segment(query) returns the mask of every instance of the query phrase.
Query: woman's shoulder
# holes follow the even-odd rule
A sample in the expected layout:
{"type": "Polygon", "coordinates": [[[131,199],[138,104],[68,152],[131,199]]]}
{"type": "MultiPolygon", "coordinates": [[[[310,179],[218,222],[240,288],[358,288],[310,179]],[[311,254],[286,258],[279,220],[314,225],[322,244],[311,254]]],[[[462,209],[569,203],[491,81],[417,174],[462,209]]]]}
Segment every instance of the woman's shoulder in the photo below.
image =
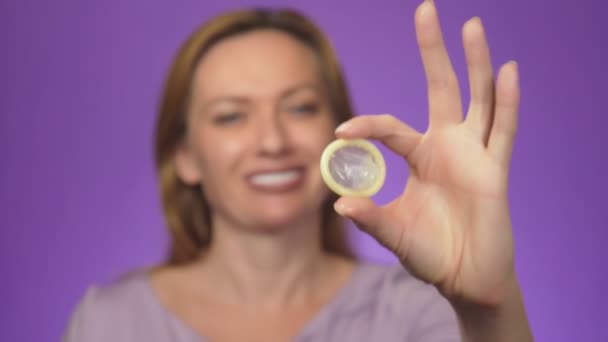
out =
{"type": "Polygon", "coordinates": [[[458,328],[456,316],[450,304],[438,291],[435,287],[418,279],[412,275],[400,264],[392,265],[364,262],[359,265],[353,284],[349,289],[348,298],[346,309],[350,312],[366,315],[365,320],[375,322],[379,325],[377,330],[382,331],[399,330],[398,336],[407,335],[414,341],[418,340],[416,336],[426,334],[429,330],[438,337],[454,338],[458,336],[458,328]]]}
{"type": "Polygon", "coordinates": [[[127,273],[109,283],[89,286],[72,313],[64,337],[64,341],[122,341],[123,336],[127,336],[131,334],[130,330],[134,329],[134,322],[145,324],[152,323],[160,313],[152,295],[148,289],[146,270],[139,269],[127,273]]]}
{"type": "Polygon", "coordinates": [[[91,285],[86,291],[85,298],[95,299],[97,301],[106,305],[113,306],[119,305],[123,306],[135,300],[141,299],[142,292],[141,290],[145,287],[147,280],[147,270],[143,269],[136,269],[123,274],[109,282],[91,285]]]}
{"type": "Polygon", "coordinates": [[[353,290],[362,295],[365,293],[367,298],[371,292],[377,295],[371,297],[375,300],[384,300],[389,296],[391,302],[410,302],[419,300],[423,297],[443,298],[433,286],[427,283],[421,281],[412,275],[400,264],[383,264],[368,262],[361,262],[355,275],[357,281],[353,290]]]}
{"type": "Polygon", "coordinates": [[[401,264],[382,264],[365,262],[360,264],[354,289],[355,295],[368,298],[377,305],[383,305],[387,309],[391,309],[401,312],[408,310],[416,311],[421,308],[427,308],[429,304],[435,303],[448,311],[452,309],[447,301],[438,291],[434,286],[420,280],[407,271],[401,264]]]}

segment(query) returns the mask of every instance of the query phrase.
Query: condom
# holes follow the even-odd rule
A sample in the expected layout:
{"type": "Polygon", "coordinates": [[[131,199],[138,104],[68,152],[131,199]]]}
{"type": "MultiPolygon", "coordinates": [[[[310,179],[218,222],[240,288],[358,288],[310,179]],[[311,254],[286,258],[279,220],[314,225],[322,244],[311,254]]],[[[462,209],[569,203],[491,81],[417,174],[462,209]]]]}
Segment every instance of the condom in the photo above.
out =
{"type": "Polygon", "coordinates": [[[328,145],[323,152],[321,158],[321,174],[324,181],[331,190],[341,196],[369,197],[377,193],[383,185],[385,179],[386,169],[384,158],[378,148],[368,140],[360,139],[347,140],[343,139],[337,139],[328,145]]]}

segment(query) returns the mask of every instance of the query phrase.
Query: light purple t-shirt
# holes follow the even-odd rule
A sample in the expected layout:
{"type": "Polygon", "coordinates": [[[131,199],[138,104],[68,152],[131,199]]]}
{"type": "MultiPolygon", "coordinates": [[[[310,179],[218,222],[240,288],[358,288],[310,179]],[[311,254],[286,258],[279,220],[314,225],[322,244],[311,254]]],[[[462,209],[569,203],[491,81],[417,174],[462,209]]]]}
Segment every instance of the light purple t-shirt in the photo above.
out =
{"type": "MultiPolygon", "coordinates": [[[[398,265],[391,266],[362,263],[356,269],[351,279],[339,292],[304,328],[294,340],[298,342],[319,341],[347,341],[351,342],[366,341],[451,342],[461,340],[455,314],[448,302],[439,294],[435,288],[416,279],[398,265]]],[[[135,271],[108,285],[90,288],[73,313],[64,337],[64,342],[124,342],[128,341],[163,342],[208,342],[161,304],[152,289],[145,271],[135,271]]]]}

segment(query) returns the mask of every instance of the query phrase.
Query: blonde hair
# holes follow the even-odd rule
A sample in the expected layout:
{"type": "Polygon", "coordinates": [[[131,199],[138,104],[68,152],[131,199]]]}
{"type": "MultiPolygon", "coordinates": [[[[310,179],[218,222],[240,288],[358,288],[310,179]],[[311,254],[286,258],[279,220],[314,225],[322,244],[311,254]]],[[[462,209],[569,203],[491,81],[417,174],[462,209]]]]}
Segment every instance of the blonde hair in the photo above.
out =
{"type": "MultiPolygon", "coordinates": [[[[343,122],[352,117],[352,110],[345,82],[333,48],[326,37],[309,19],[293,10],[254,9],[229,12],[214,18],[198,29],[186,40],[175,57],[166,79],[156,124],[155,141],[155,160],[160,186],[162,205],[171,240],[169,253],[166,262],[173,265],[186,263],[195,260],[202,249],[211,243],[212,234],[209,207],[200,187],[188,185],[181,181],[177,174],[173,161],[175,152],[184,137],[186,129],[186,115],[190,94],[193,73],[202,56],[215,44],[225,38],[260,29],[273,29],[285,32],[313,49],[318,57],[321,67],[321,73],[327,89],[329,101],[337,123],[343,122]]],[[[332,207],[337,196],[331,194],[322,206],[322,247],[327,252],[351,258],[355,257],[349,245],[342,218],[336,214],[332,207]]]]}

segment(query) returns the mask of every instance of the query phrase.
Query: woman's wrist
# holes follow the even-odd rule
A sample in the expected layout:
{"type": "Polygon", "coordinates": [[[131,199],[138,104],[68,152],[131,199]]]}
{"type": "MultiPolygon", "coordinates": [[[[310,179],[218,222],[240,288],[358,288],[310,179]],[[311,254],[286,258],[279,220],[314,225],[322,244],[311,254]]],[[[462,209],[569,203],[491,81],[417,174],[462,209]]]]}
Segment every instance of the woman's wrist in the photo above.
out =
{"type": "Polygon", "coordinates": [[[533,337],[528,322],[521,291],[516,277],[514,275],[509,283],[503,300],[496,304],[489,305],[474,303],[460,299],[448,299],[453,307],[457,315],[463,340],[467,342],[487,341],[500,342],[520,342],[533,341],[533,337]]]}

